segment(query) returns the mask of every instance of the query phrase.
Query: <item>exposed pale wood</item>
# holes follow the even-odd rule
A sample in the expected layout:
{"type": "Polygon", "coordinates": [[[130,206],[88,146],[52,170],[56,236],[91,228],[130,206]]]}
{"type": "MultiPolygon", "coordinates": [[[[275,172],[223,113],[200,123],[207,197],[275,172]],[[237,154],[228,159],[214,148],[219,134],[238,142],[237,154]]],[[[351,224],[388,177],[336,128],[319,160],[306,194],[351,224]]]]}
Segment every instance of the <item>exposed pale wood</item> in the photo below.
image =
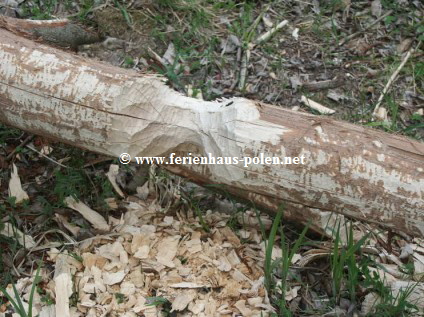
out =
{"type": "Polygon", "coordinates": [[[225,157],[282,156],[306,156],[305,165],[209,165],[164,165],[167,169],[201,184],[220,184],[218,188],[242,198],[253,201],[256,205],[274,211],[284,202],[288,219],[303,222],[312,220],[315,228],[323,228],[333,212],[377,223],[392,229],[420,236],[424,236],[424,145],[400,136],[392,135],[355,125],[291,111],[240,98],[218,102],[207,102],[183,96],[169,89],[158,76],[142,75],[130,70],[117,68],[38,44],[0,29],[0,121],[34,133],[52,137],[82,148],[116,157],[123,152],[136,156],[165,156],[173,152],[183,155],[194,153],[204,156],[225,157]]]}
{"type": "Polygon", "coordinates": [[[98,213],[90,208],[82,202],[80,201],[77,202],[73,197],[69,196],[67,197],[66,197],[65,201],[68,207],[80,213],[86,220],[92,224],[95,229],[106,232],[110,230],[110,226],[109,226],[104,218],[98,213]]]}
{"type": "Polygon", "coordinates": [[[301,102],[312,109],[316,110],[317,111],[322,114],[334,114],[335,112],[335,110],[329,108],[324,106],[323,105],[312,100],[304,96],[301,97],[301,102]]]}
{"type": "Polygon", "coordinates": [[[56,316],[71,317],[69,306],[69,298],[73,292],[72,284],[73,285],[69,262],[67,261],[69,256],[68,254],[58,254],[56,261],[54,278],[55,284],[55,298],[56,316]]]}
{"type": "Polygon", "coordinates": [[[16,239],[19,243],[21,245],[24,247],[29,250],[30,249],[34,248],[37,244],[32,236],[25,234],[17,228],[11,223],[7,222],[3,222],[2,228],[0,230],[0,235],[7,237],[10,237],[16,239]]]}
{"type": "Polygon", "coordinates": [[[18,174],[18,170],[15,164],[12,165],[12,170],[11,177],[9,183],[9,197],[15,197],[15,203],[20,203],[24,201],[29,199],[29,197],[27,193],[22,189],[21,181],[18,174]]]}

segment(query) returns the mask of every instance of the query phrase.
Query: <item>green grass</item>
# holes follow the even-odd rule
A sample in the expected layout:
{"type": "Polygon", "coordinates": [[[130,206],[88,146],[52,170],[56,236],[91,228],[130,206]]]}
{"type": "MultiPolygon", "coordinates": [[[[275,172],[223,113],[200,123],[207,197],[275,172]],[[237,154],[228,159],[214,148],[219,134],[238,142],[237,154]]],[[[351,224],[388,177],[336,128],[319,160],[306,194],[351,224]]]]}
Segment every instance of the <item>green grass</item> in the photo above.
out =
{"type": "Polygon", "coordinates": [[[81,9],[79,13],[78,11],[77,19],[81,22],[83,22],[87,20],[87,16],[89,15],[93,8],[95,3],[95,0],[83,0],[81,1],[80,2],[80,7],[81,9]]]}
{"type": "Polygon", "coordinates": [[[13,294],[9,294],[5,288],[0,286],[0,290],[2,293],[8,300],[13,307],[16,313],[21,317],[32,317],[32,311],[34,295],[38,284],[40,281],[40,276],[39,274],[41,267],[39,263],[30,292],[28,303],[28,310],[26,310],[23,304],[21,297],[14,283],[12,283],[13,294]]]}
{"type": "Polygon", "coordinates": [[[254,27],[252,27],[252,23],[254,20],[253,12],[253,8],[254,8],[252,3],[245,2],[242,7],[240,15],[238,20],[235,20],[231,25],[229,31],[234,34],[245,44],[249,42],[253,35],[254,27]]]}
{"type": "Polygon", "coordinates": [[[356,264],[357,262],[358,253],[369,237],[369,233],[365,235],[358,241],[354,243],[353,226],[351,222],[345,229],[348,230],[347,235],[347,240],[346,245],[342,245],[341,234],[341,225],[339,221],[333,244],[332,254],[330,259],[332,276],[332,282],[333,294],[336,305],[339,303],[342,296],[342,282],[346,280],[346,290],[352,303],[357,302],[356,293],[356,289],[358,285],[358,279],[360,272],[356,264]],[[347,266],[347,273],[345,269],[347,266]]]}
{"type": "Polygon", "coordinates": [[[69,196],[79,199],[84,196],[87,203],[96,208],[104,210],[108,210],[108,207],[104,200],[106,198],[114,197],[116,196],[110,183],[104,173],[94,172],[88,167],[84,167],[85,160],[81,150],[76,149],[72,149],[70,154],[71,159],[67,164],[68,168],[64,168],[56,169],[54,173],[54,178],[53,193],[54,197],[50,197],[51,200],[55,201],[54,207],[65,207],[64,199],[69,196]]]}
{"type": "MultiPolygon", "coordinates": [[[[213,34],[214,26],[212,22],[214,18],[209,9],[205,7],[206,1],[182,0],[169,0],[156,2],[156,10],[152,18],[155,24],[151,32],[151,36],[156,39],[164,47],[168,47],[171,40],[174,45],[175,49],[175,56],[174,63],[170,65],[165,65],[165,68],[159,67],[154,67],[153,70],[162,74],[167,78],[171,86],[180,91],[185,92],[185,86],[190,83],[196,88],[206,90],[206,83],[204,80],[207,74],[203,75],[202,78],[192,78],[195,73],[204,68],[206,73],[209,68],[203,65],[214,65],[214,52],[219,42],[215,35],[213,34]],[[172,32],[172,39],[169,39],[169,35],[168,28],[171,24],[174,29],[172,32]],[[189,68],[190,75],[184,74],[184,66],[189,68]]],[[[163,54],[165,51],[157,53],[163,54]]],[[[204,92],[203,96],[208,96],[204,92]]]]}
{"type": "Polygon", "coordinates": [[[114,4],[120,11],[127,24],[127,25],[131,27],[133,25],[133,21],[131,16],[128,12],[124,4],[121,4],[120,1],[116,0],[113,0],[114,4]]]}
{"type": "Polygon", "coordinates": [[[162,316],[166,317],[167,316],[173,316],[171,312],[172,306],[171,302],[167,299],[165,297],[159,296],[155,296],[157,297],[148,297],[146,298],[147,302],[146,305],[149,306],[156,306],[161,308],[161,312],[162,316]]]}
{"type": "Polygon", "coordinates": [[[340,236],[341,225],[339,224],[333,243],[332,255],[330,259],[331,267],[333,291],[333,299],[336,305],[342,297],[350,299],[351,303],[358,305],[360,301],[358,294],[360,290],[366,289],[370,292],[373,292],[379,296],[379,301],[375,303],[374,309],[369,316],[393,317],[400,316],[408,316],[412,313],[417,311],[417,307],[412,303],[408,299],[417,284],[414,284],[402,290],[396,296],[389,287],[375,271],[371,271],[369,267],[379,267],[382,271],[385,267],[381,265],[367,256],[361,253],[361,249],[367,242],[371,233],[366,234],[356,242],[354,241],[353,226],[351,222],[346,226],[347,234],[347,241],[343,245],[340,236]]]}
{"type": "MultiPolygon", "coordinates": [[[[325,311],[308,312],[303,313],[316,313],[321,314],[332,309],[339,304],[342,298],[347,299],[359,309],[364,289],[367,293],[372,292],[378,295],[379,299],[369,316],[393,317],[400,316],[407,316],[417,310],[415,304],[410,302],[409,298],[416,284],[401,290],[396,296],[376,272],[371,272],[370,267],[381,267],[376,261],[361,252],[369,239],[371,233],[366,234],[356,242],[354,238],[353,223],[346,224],[342,229],[340,223],[335,230],[331,253],[328,259],[330,270],[330,276],[332,288],[332,293],[329,304],[325,311]],[[343,243],[341,238],[342,230],[346,231],[347,240],[343,243]]],[[[278,310],[275,316],[295,316],[294,312],[290,311],[289,305],[285,299],[290,280],[294,278],[291,272],[293,256],[307,243],[303,242],[309,226],[306,226],[293,243],[288,242],[281,223],[283,212],[279,211],[276,215],[271,229],[265,243],[264,284],[270,297],[271,301],[278,310]],[[282,252],[281,258],[272,261],[272,250],[279,238],[282,252]],[[275,271],[279,272],[279,281],[278,285],[275,278],[275,271]]],[[[305,290],[312,286],[299,281],[305,290]]],[[[267,236],[262,223],[261,228],[263,236],[267,236]]],[[[405,268],[408,273],[412,273],[413,267],[405,268]]]]}
{"type": "Polygon", "coordinates": [[[257,216],[265,243],[264,282],[265,287],[272,298],[276,297],[280,299],[273,302],[274,306],[278,307],[278,316],[288,317],[293,316],[289,309],[288,304],[285,299],[287,290],[289,286],[287,282],[290,276],[290,270],[294,255],[298,252],[304,241],[305,236],[309,228],[309,225],[305,227],[293,245],[291,247],[286,239],[281,222],[283,215],[283,208],[282,206],[276,215],[271,228],[268,239],[265,239],[266,233],[262,222],[258,212],[257,211],[257,216]],[[282,251],[281,258],[279,258],[274,261],[272,259],[272,251],[277,239],[277,233],[279,233],[280,241],[280,246],[282,251]],[[279,269],[281,283],[277,284],[273,276],[276,269],[279,269]]]}
{"type": "Polygon", "coordinates": [[[124,303],[127,299],[127,298],[124,294],[120,293],[116,293],[114,294],[116,301],[117,299],[117,303],[120,304],[124,303]]]}
{"type": "Polygon", "coordinates": [[[192,207],[194,210],[199,219],[199,221],[202,227],[205,232],[210,232],[210,228],[206,222],[205,221],[203,217],[203,216],[202,212],[198,206],[194,205],[192,205],[192,207]]]}
{"type": "Polygon", "coordinates": [[[22,133],[22,131],[18,129],[6,126],[0,123],[0,146],[6,145],[7,141],[11,140],[15,140],[19,138],[19,137],[22,133]]]}
{"type": "Polygon", "coordinates": [[[290,271],[289,270],[292,264],[292,260],[294,256],[299,250],[303,243],[306,233],[309,229],[309,225],[304,227],[298,238],[290,248],[286,239],[283,231],[281,229],[281,248],[282,252],[281,256],[281,260],[278,261],[276,265],[279,266],[282,273],[280,279],[281,277],[281,283],[279,287],[281,291],[281,297],[278,305],[280,313],[284,316],[292,316],[285,298],[288,286],[287,281],[290,275],[290,271]]]}
{"type": "Polygon", "coordinates": [[[362,277],[361,285],[367,288],[378,296],[378,300],[375,302],[371,311],[367,316],[372,317],[374,316],[379,317],[390,317],[415,316],[413,315],[419,311],[415,304],[410,302],[409,298],[414,289],[419,283],[413,283],[408,287],[401,290],[396,294],[390,289],[375,271],[370,271],[369,267],[379,267],[384,270],[379,264],[366,258],[362,258],[358,265],[360,266],[362,277]]]}
{"type": "Polygon", "coordinates": [[[218,10],[222,9],[227,10],[233,10],[237,9],[240,5],[242,5],[244,4],[237,1],[231,0],[227,1],[223,1],[209,0],[208,3],[212,4],[214,9],[218,10]]]}

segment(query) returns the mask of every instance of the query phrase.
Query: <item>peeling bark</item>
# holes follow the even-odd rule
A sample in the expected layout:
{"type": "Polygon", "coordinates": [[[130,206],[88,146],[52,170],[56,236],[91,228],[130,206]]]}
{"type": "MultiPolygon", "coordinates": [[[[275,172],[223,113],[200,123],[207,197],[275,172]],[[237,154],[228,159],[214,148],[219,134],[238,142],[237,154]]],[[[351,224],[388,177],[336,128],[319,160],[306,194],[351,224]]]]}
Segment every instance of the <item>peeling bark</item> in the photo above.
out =
{"type": "Polygon", "coordinates": [[[253,164],[249,166],[237,165],[163,165],[167,169],[201,184],[219,184],[219,188],[275,212],[283,202],[286,207],[285,217],[304,223],[312,219],[314,229],[322,230],[328,221],[334,221],[334,213],[376,223],[391,229],[424,237],[424,144],[402,137],[347,123],[291,111],[241,98],[212,102],[202,101],[180,95],[168,88],[159,76],[139,74],[133,71],[114,67],[35,43],[0,28],[0,120],[13,126],[35,133],[55,138],[75,146],[116,157],[125,152],[133,156],[167,156],[172,152],[185,157],[190,153],[203,156],[230,157],[278,156],[305,157],[306,164],[279,165],[253,164]]]}
{"type": "Polygon", "coordinates": [[[10,31],[18,35],[37,41],[42,41],[51,45],[66,48],[72,48],[75,52],[79,45],[89,44],[101,41],[100,36],[87,28],[74,23],[66,19],[56,20],[37,20],[19,19],[2,16],[0,16],[0,27],[10,31]]]}

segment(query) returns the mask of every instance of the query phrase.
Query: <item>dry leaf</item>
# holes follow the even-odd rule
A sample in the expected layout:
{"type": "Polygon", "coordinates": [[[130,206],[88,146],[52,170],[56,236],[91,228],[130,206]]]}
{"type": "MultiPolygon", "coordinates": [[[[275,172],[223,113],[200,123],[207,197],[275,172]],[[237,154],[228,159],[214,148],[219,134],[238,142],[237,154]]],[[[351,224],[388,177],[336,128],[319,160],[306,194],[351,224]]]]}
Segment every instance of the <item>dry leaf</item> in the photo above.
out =
{"type": "Polygon", "coordinates": [[[171,42],[168,46],[168,47],[162,58],[165,64],[172,65],[174,65],[175,57],[176,56],[175,51],[175,47],[173,43],[171,42]]]}
{"type": "Polygon", "coordinates": [[[12,164],[12,170],[11,177],[9,183],[9,197],[14,197],[16,198],[15,203],[18,203],[17,204],[29,199],[28,195],[22,188],[21,182],[18,174],[18,170],[15,164],[12,164]]]}
{"type": "Polygon", "coordinates": [[[373,0],[371,4],[371,12],[373,16],[377,17],[377,18],[381,16],[382,10],[382,5],[380,0],[373,0]]]}

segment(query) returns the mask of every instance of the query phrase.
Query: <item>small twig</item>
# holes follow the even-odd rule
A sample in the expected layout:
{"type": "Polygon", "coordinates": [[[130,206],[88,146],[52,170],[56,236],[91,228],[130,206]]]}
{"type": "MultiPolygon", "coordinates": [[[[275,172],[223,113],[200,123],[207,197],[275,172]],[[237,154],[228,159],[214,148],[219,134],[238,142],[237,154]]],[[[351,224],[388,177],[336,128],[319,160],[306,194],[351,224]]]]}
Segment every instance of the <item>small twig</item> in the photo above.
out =
{"type": "Polygon", "coordinates": [[[256,27],[258,26],[264,15],[270,8],[270,4],[268,4],[265,8],[265,9],[261,11],[261,12],[250,27],[249,28],[245,34],[244,38],[242,39],[246,42],[250,42],[252,36],[256,27]]]}
{"type": "Polygon", "coordinates": [[[239,89],[242,90],[245,88],[246,79],[247,75],[247,68],[249,63],[251,51],[250,50],[250,46],[249,44],[247,48],[245,48],[242,59],[240,68],[239,85],[239,89]]]}
{"type": "Polygon", "coordinates": [[[17,151],[18,148],[23,147],[32,140],[34,136],[32,135],[29,136],[18,146],[6,157],[6,161],[8,161],[14,156],[17,151]]]}
{"type": "Polygon", "coordinates": [[[83,168],[92,167],[97,164],[102,163],[108,161],[112,161],[113,159],[114,158],[106,157],[100,157],[93,160],[87,162],[83,167],[83,168]]]}
{"type": "Polygon", "coordinates": [[[338,46],[342,46],[343,45],[350,40],[362,33],[363,33],[378,23],[383,19],[389,15],[393,13],[393,10],[390,10],[380,17],[363,29],[348,36],[339,43],[338,46]]]}
{"type": "Polygon", "coordinates": [[[275,33],[286,25],[288,24],[288,20],[284,20],[277,25],[261,35],[254,41],[254,46],[259,45],[265,42],[271,38],[275,33]]]}
{"type": "Polygon", "coordinates": [[[239,78],[238,85],[239,89],[242,90],[245,88],[246,79],[247,75],[247,68],[249,63],[251,50],[253,49],[256,44],[251,43],[251,39],[253,35],[255,28],[257,27],[265,13],[269,10],[270,6],[271,5],[267,5],[265,9],[261,12],[249,28],[243,35],[243,42],[244,46],[242,59],[241,61],[239,78]]]}
{"type": "Polygon", "coordinates": [[[69,167],[62,164],[53,159],[42,153],[37,150],[31,146],[30,145],[26,145],[26,147],[37,153],[43,157],[60,166],[65,168],[69,168],[69,167]]]}
{"type": "MultiPolygon", "coordinates": [[[[234,80],[229,89],[229,91],[233,91],[237,85],[239,81],[240,76],[240,72],[238,68],[237,70],[236,68],[234,76],[234,80]]],[[[241,59],[242,49],[241,47],[238,47],[236,57],[236,62],[238,66],[239,64],[241,59]]]]}
{"type": "Polygon", "coordinates": [[[333,80],[328,80],[316,82],[312,82],[304,83],[303,82],[302,87],[307,89],[311,91],[314,91],[328,89],[336,88],[342,85],[343,85],[344,81],[343,80],[336,77],[337,78],[331,79],[333,80]]]}
{"type": "Polygon", "coordinates": [[[406,63],[414,51],[418,49],[421,43],[421,40],[416,47],[411,47],[396,70],[395,71],[391,76],[378,99],[378,100],[373,112],[373,116],[376,117],[380,106],[382,102],[384,97],[387,93],[394,81],[396,80],[399,73],[406,63]]]}
{"type": "Polygon", "coordinates": [[[258,45],[262,44],[268,40],[279,30],[289,23],[286,19],[274,27],[261,35],[255,40],[253,42],[249,42],[244,50],[242,59],[241,63],[239,81],[239,88],[240,90],[244,89],[247,75],[247,68],[249,63],[251,51],[258,45]]]}
{"type": "Polygon", "coordinates": [[[155,52],[154,52],[149,46],[147,51],[150,57],[154,59],[165,71],[166,67],[164,60],[155,52]]]}
{"type": "Polygon", "coordinates": [[[335,112],[335,110],[331,109],[320,104],[304,96],[301,96],[301,102],[312,109],[313,109],[317,111],[322,114],[334,114],[335,112]]]}

